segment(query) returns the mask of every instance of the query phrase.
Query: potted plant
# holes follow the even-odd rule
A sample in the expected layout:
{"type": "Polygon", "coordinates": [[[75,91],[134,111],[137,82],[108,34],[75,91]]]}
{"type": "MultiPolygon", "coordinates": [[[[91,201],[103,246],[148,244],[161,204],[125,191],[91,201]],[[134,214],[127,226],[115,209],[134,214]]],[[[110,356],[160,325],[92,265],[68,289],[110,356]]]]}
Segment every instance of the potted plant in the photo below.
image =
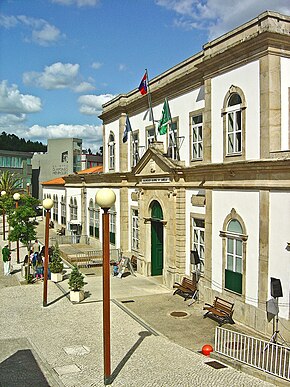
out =
{"type": "Polygon", "coordinates": [[[84,298],[84,292],[83,288],[85,284],[84,281],[84,276],[79,270],[77,266],[73,266],[73,268],[69,276],[68,285],[69,285],[70,293],[70,300],[73,302],[79,302],[83,300],[84,298]]]}
{"type": "Polygon", "coordinates": [[[56,245],[52,247],[51,261],[49,266],[51,274],[51,281],[55,282],[59,282],[63,280],[63,263],[61,257],[59,247],[57,242],[56,245]]]}

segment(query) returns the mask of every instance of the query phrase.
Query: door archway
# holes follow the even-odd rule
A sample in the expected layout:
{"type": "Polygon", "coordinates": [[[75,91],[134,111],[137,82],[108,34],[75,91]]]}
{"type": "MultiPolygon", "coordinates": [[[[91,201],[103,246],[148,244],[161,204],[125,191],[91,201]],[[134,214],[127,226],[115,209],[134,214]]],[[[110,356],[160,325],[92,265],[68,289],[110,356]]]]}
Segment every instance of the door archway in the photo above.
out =
{"type": "Polygon", "coordinates": [[[163,269],[163,221],[162,223],[163,218],[163,214],[162,209],[160,205],[157,201],[153,201],[151,205],[151,275],[153,276],[162,275],[163,269]]]}

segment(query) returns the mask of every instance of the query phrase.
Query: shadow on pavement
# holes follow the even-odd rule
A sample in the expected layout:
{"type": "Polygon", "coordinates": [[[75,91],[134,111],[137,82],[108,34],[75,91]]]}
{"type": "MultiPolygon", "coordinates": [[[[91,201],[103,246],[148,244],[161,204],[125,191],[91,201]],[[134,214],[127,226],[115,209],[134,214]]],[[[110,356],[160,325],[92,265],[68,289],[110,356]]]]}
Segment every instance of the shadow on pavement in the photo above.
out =
{"type": "Polygon", "coordinates": [[[49,385],[36,361],[32,352],[30,349],[25,349],[23,350],[19,350],[12,355],[1,363],[0,364],[0,386],[11,387],[49,387],[49,385]]]}
{"type": "Polygon", "coordinates": [[[110,378],[110,383],[112,383],[118,375],[127,362],[136,350],[141,344],[145,338],[152,335],[150,332],[146,331],[142,331],[138,333],[140,337],[137,341],[130,349],[126,354],[124,357],[117,366],[113,372],[110,378]]]}

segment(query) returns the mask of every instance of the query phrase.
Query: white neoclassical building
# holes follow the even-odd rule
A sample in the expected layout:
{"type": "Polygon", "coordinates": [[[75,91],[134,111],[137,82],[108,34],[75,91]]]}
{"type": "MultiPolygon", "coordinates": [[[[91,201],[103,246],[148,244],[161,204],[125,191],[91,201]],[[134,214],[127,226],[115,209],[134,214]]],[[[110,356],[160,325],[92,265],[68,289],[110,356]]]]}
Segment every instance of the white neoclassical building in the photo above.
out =
{"type": "Polygon", "coordinates": [[[235,319],[263,332],[271,332],[272,328],[266,317],[266,303],[271,297],[271,278],[280,279],[284,297],[278,298],[284,337],[289,337],[290,327],[290,69],[290,17],[273,12],[265,12],[253,20],[204,45],[201,51],[151,80],[150,88],[154,118],[160,120],[165,97],[169,103],[172,119],[167,126],[167,134],[160,135],[146,114],[149,100],[136,89],[118,96],[104,105],[102,114],[103,132],[104,173],[75,174],[65,177],[61,188],[52,184],[44,186],[44,193],[52,195],[59,189],[63,191],[63,204],[58,207],[66,210],[65,222],[60,219],[62,211],[58,209],[58,221],[66,225],[73,219],[80,221],[82,234],[89,235],[92,244],[99,245],[101,232],[100,210],[95,203],[95,194],[100,187],[110,187],[115,191],[117,200],[111,211],[110,238],[112,245],[122,250],[125,255],[136,255],[138,263],[138,271],[147,276],[162,276],[164,284],[170,287],[185,275],[190,276],[192,271],[191,252],[196,251],[201,262],[200,292],[207,303],[217,295],[235,303],[235,319]],[[129,116],[132,129],[125,144],[122,140],[127,115],[129,116]]]}

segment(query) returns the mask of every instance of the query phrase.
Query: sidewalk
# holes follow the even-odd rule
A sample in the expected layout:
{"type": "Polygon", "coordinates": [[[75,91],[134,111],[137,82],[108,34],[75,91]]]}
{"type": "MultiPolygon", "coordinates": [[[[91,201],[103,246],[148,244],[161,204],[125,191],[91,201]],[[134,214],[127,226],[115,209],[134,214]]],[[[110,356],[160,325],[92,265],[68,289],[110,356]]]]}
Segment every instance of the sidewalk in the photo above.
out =
{"type": "MultiPolygon", "coordinates": [[[[15,273],[10,277],[3,277],[3,264],[1,259],[0,268],[0,385],[7,387],[32,387],[57,386],[76,387],[103,386],[102,319],[101,276],[86,275],[86,291],[90,293],[84,303],[73,305],[66,296],[67,286],[66,280],[58,286],[48,281],[48,300],[49,304],[46,308],[42,308],[42,298],[43,286],[41,282],[31,285],[19,285],[20,272],[15,273]]],[[[170,337],[170,340],[162,334],[165,305],[176,310],[185,310],[193,315],[194,307],[188,307],[179,296],[173,296],[171,291],[142,276],[130,276],[123,279],[111,278],[111,354],[113,382],[113,387],[158,387],[215,386],[220,385],[224,387],[259,386],[272,386],[270,384],[240,372],[230,367],[215,369],[207,364],[211,359],[178,344],[178,340],[170,337]],[[160,320],[160,324],[153,327],[149,323],[154,313],[155,321],[160,320]]],[[[190,319],[177,319],[172,317],[172,321],[175,326],[186,322],[189,328],[180,325],[179,336],[187,329],[193,331],[199,327],[192,326],[190,319]]],[[[12,259],[15,271],[19,270],[21,266],[16,264],[16,253],[12,252],[12,259]]],[[[20,252],[22,260],[26,252],[22,247],[20,252]]],[[[209,324],[213,323],[210,319],[205,319],[209,324]]],[[[171,330],[168,325],[165,330],[171,330]]],[[[1,248],[4,243],[0,240],[1,248]]]]}

